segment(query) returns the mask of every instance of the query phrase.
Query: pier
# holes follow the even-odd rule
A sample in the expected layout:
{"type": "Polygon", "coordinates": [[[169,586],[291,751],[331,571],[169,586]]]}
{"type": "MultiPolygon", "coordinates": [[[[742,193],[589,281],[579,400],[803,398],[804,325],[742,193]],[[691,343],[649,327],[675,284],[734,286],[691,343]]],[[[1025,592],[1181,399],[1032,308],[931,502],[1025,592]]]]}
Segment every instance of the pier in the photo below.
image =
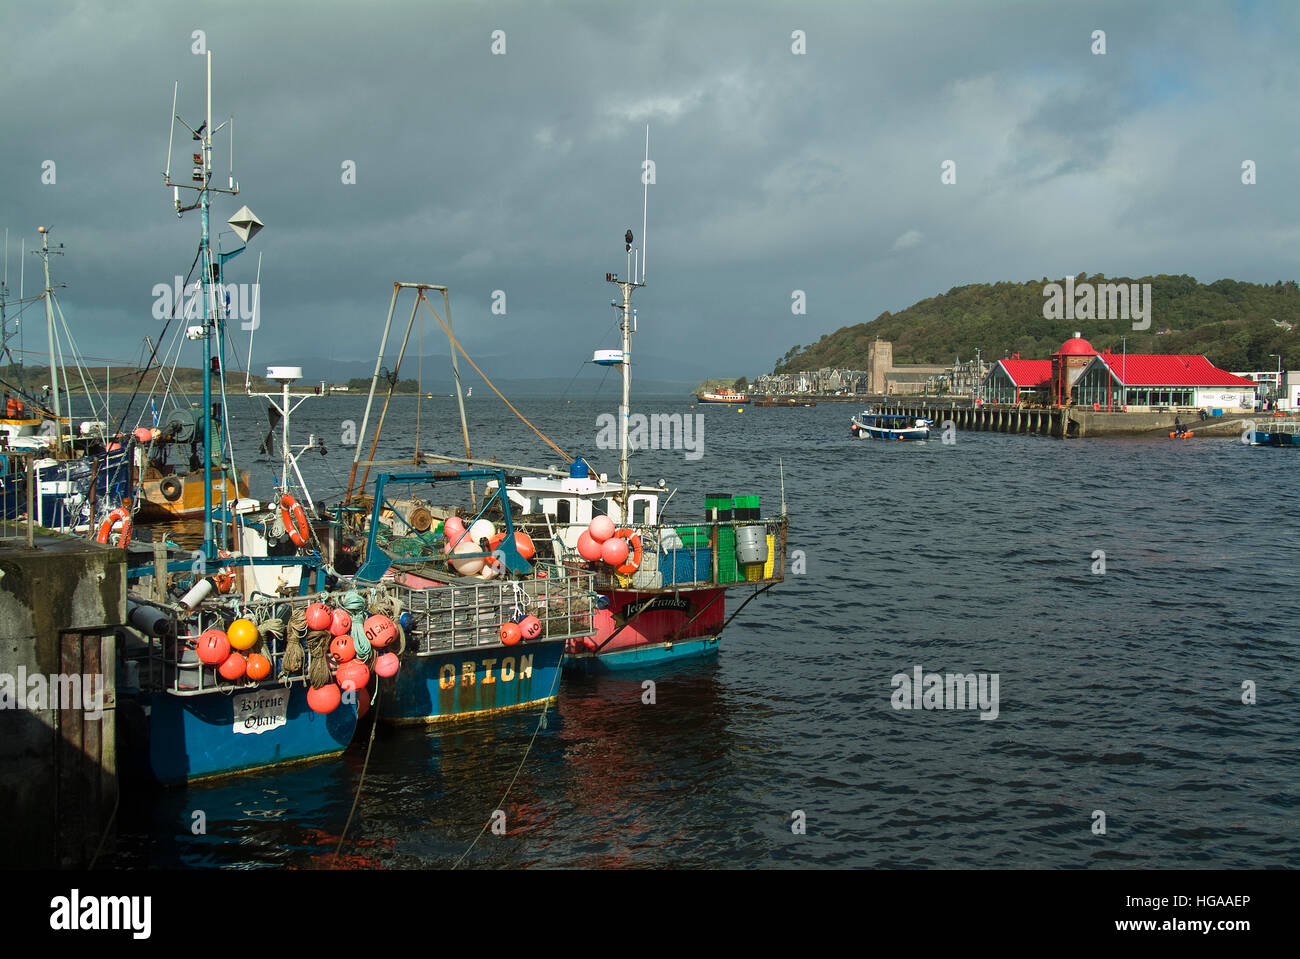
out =
{"type": "Polygon", "coordinates": [[[1197,411],[1188,409],[1133,412],[1110,411],[1079,408],[1048,408],[987,404],[980,406],[926,404],[906,400],[892,402],[880,407],[892,413],[931,419],[939,429],[950,420],[957,430],[1031,434],[1064,439],[1104,436],[1145,436],[1166,435],[1174,430],[1175,417],[1180,419],[1183,427],[1199,436],[1230,437],[1239,436],[1254,423],[1261,431],[1276,420],[1271,413],[1236,413],[1200,420],[1197,411]]]}
{"type": "Polygon", "coordinates": [[[16,538],[0,539],[0,756],[5,768],[6,787],[0,795],[0,847],[5,865],[32,868],[86,868],[94,858],[112,822],[118,789],[116,709],[118,630],[126,616],[126,568],[123,550],[9,521],[0,533],[19,532],[16,538]]]}

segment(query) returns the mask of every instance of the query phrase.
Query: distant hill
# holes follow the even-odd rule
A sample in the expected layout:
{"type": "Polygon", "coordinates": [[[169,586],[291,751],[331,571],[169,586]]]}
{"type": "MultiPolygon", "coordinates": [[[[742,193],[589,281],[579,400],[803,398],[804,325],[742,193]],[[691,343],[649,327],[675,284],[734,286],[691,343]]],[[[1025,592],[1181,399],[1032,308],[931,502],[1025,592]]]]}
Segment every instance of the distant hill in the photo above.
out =
{"type": "Polygon", "coordinates": [[[1267,285],[1225,279],[1203,285],[1190,276],[1157,275],[1131,279],[1079,274],[1075,282],[1152,284],[1151,329],[1137,333],[1127,319],[1044,319],[1044,285],[1063,282],[1060,278],[963,286],[917,303],[898,313],[885,312],[872,321],[841,328],[810,345],[793,347],[775,364],[775,373],[827,368],[866,369],[869,343],[877,338],[893,342],[894,363],[952,363],[956,357],[972,359],[978,347],[985,358],[996,360],[1018,351],[1023,359],[1045,359],[1077,330],[1099,350],[1108,346],[1119,352],[1122,337],[1127,338],[1127,350],[1132,353],[1203,354],[1223,370],[1275,369],[1278,360],[1268,354],[1282,354],[1284,368],[1300,368],[1300,331],[1277,326],[1275,321],[1300,328],[1300,289],[1294,280],[1267,285]]]}

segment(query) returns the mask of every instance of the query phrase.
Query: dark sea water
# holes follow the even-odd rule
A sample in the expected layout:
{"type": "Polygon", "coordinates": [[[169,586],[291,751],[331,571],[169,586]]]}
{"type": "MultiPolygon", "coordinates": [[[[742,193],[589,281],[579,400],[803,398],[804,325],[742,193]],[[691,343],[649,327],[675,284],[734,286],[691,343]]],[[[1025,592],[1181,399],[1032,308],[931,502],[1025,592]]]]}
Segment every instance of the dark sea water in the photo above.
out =
{"type": "MultiPolygon", "coordinates": [[[[690,461],[681,450],[635,453],[633,476],[677,488],[669,512],[701,512],[706,492],[760,493],[765,515],[779,510],[782,460],[793,550],[802,550],[807,569],[749,605],[728,629],[717,657],[688,666],[565,681],[539,732],[539,710],[428,728],[379,728],[341,861],[329,858],[349,815],[367,749],[363,740],[333,760],[132,799],[119,812],[121,835],[107,866],[314,867],[517,867],[1300,868],[1300,789],[1297,770],[1299,454],[1220,440],[1057,440],[961,431],[956,443],[890,444],[851,440],[847,404],[798,409],[693,408],[682,398],[641,398],[639,410],[704,416],[704,456],[690,461]],[[891,677],[923,671],[998,674],[998,715],[985,721],[976,710],[895,710],[891,677]],[[506,835],[480,834],[497,808],[506,814],[506,835]],[[206,814],[207,835],[191,834],[194,811],[206,814]],[[644,679],[655,680],[656,703],[642,703],[644,679]],[[1246,682],[1254,683],[1256,703],[1242,703],[1246,682]]],[[[294,419],[294,433],[323,436],[330,454],[302,458],[312,490],[327,500],[345,485],[352,452],[339,445],[346,419],[360,424],[361,398],[310,400],[294,419]]],[[[598,413],[614,411],[616,400],[549,398],[516,403],[563,448],[616,475],[617,453],[595,449],[598,413]]],[[[481,385],[468,406],[475,455],[542,466],[560,462],[481,385]]],[[[463,453],[452,399],[422,403],[420,449],[463,453]]],[[[415,400],[395,399],[381,455],[409,454],[415,444],[415,400]]],[[[251,450],[266,415],[231,402],[242,448],[251,450]]],[[[270,463],[251,459],[255,496],[270,489],[270,463]]]]}

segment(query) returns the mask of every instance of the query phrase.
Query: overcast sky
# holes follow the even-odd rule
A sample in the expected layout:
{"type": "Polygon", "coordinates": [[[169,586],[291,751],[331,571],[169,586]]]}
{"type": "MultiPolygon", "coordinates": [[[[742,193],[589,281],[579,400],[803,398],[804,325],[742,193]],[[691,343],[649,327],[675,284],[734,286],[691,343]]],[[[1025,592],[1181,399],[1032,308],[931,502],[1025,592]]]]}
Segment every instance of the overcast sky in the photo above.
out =
{"type": "MultiPolygon", "coordinates": [[[[1093,273],[1138,275],[1163,272],[1267,282],[1299,276],[1300,3],[1168,2],[638,3],[85,2],[0,3],[0,232],[9,229],[9,285],[17,297],[19,243],[37,244],[36,225],[50,222],[68,254],[52,261],[63,307],[85,354],[130,362],[163,325],[152,317],[153,287],[188,271],[199,232],[197,213],[177,219],[162,181],[173,81],[180,80],[179,114],[196,127],[203,114],[203,58],[192,53],[197,29],[214,56],[214,118],[235,117],[235,171],[242,193],[215,201],[217,224],[246,202],[267,226],[227,275],[251,283],[262,252],[262,312],[254,367],[316,356],[371,359],[394,279],[449,285],[454,323],[491,374],[573,377],[593,349],[617,343],[606,271],[624,272],[623,230],[641,233],[641,166],[647,122],[656,182],[650,187],[647,288],[639,293],[635,350],[653,375],[758,375],[792,346],[964,284],[1093,273]],[[505,291],[506,316],[491,313],[492,291],[505,291]],[[792,291],[806,293],[807,314],[792,314],[792,291]],[[1256,185],[1241,183],[1245,160],[1255,163],[1256,185]],[[956,184],[941,183],[943,162],[955,163],[956,184]],[[1105,30],[1105,55],[1094,54],[1094,30],[1105,30]],[[344,162],[355,162],[356,184],[342,183],[344,162]],[[505,54],[492,53],[495,30],[504,31],[505,54]]],[[[44,349],[44,316],[26,313],[25,349],[44,349]]],[[[192,140],[177,137],[172,177],[187,179],[192,140]]],[[[27,293],[39,284],[39,258],[27,255],[27,293]]],[[[224,183],[230,147],[222,136],[217,168],[224,183]]]]}

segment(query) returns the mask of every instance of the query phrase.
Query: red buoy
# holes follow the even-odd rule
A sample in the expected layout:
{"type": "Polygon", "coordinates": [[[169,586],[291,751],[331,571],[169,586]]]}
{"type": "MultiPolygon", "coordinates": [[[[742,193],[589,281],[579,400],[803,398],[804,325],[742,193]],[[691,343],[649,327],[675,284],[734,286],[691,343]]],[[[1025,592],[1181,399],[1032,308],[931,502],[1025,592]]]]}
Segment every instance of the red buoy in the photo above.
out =
{"type": "Polygon", "coordinates": [[[382,655],[377,659],[374,667],[377,675],[384,678],[390,678],[398,672],[400,664],[397,655],[390,652],[382,655]]]}
{"type": "Polygon", "coordinates": [[[230,654],[230,646],[228,638],[223,630],[211,629],[200,635],[196,647],[197,654],[201,662],[207,665],[218,666],[224,663],[230,654]]]}
{"type": "Polygon", "coordinates": [[[238,652],[232,652],[219,668],[218,672],[225,679],[232,681],[242,678],[245,674],[247,664],[243,655],[238,652]]]}
{"type": "Polygon", "coordinates": [[[306,624],[310,630],[325,630],[330,627],[331,619],[331,611],[325,604],[317,602],[307,606],[305,612],[306,624]]]}
{"type": "Polygon", "coordinates": [[[389,617],[377,614],[366,619],[363,627],[365,636],[372,646],[379,648],[385,647],[397,637],[397,627],[389,617]]]}
{"type": "Polygon", "coordinates": [[[248,657],[247,662],[246,674],[250,680],[260,680],[265,678],[270,674],[271,666],[269,659],[265,656],[255,652],[248,657]]]}
{"type": "Polygon", "coordinates": [[[539,637],[542,632],[542,625],[538,617],[531,615],[525,617],[519,624],[519,626],[523,639],[528,640],[533,640],[539,637]]]}
{"type": "Polygon", "coordinates": [[[328,628],[331,634],[335,636],[341,636],[350,632],[351,628],[351,616],[346,610],[340,609],[334,609],[331,614],[331,620],[328,628]]]}
{"type": "Polygon", "coordinates": [[[318,688],[310,689],[307,694],[307,702],[310,708],[317,713],[326,714],[330,713],[338,707],[341,701],[341,691],[338,685],[332,681],[318,688]]]}
{"type": "Polygon", "coordinates": [[[342,663],[352,660],[355,656],[355,647],[351,636],[347,634],[335,636],[329,646],[329,653],[337,662],[342,663]]]}
{"type": "Polygon", "coordinates": [[[336,673],[337,684],[344,690],[351,689],[362,689],[368,684],[370,676],[369,668],[359,660],[352,658],[340,665],[336,673]]]}

